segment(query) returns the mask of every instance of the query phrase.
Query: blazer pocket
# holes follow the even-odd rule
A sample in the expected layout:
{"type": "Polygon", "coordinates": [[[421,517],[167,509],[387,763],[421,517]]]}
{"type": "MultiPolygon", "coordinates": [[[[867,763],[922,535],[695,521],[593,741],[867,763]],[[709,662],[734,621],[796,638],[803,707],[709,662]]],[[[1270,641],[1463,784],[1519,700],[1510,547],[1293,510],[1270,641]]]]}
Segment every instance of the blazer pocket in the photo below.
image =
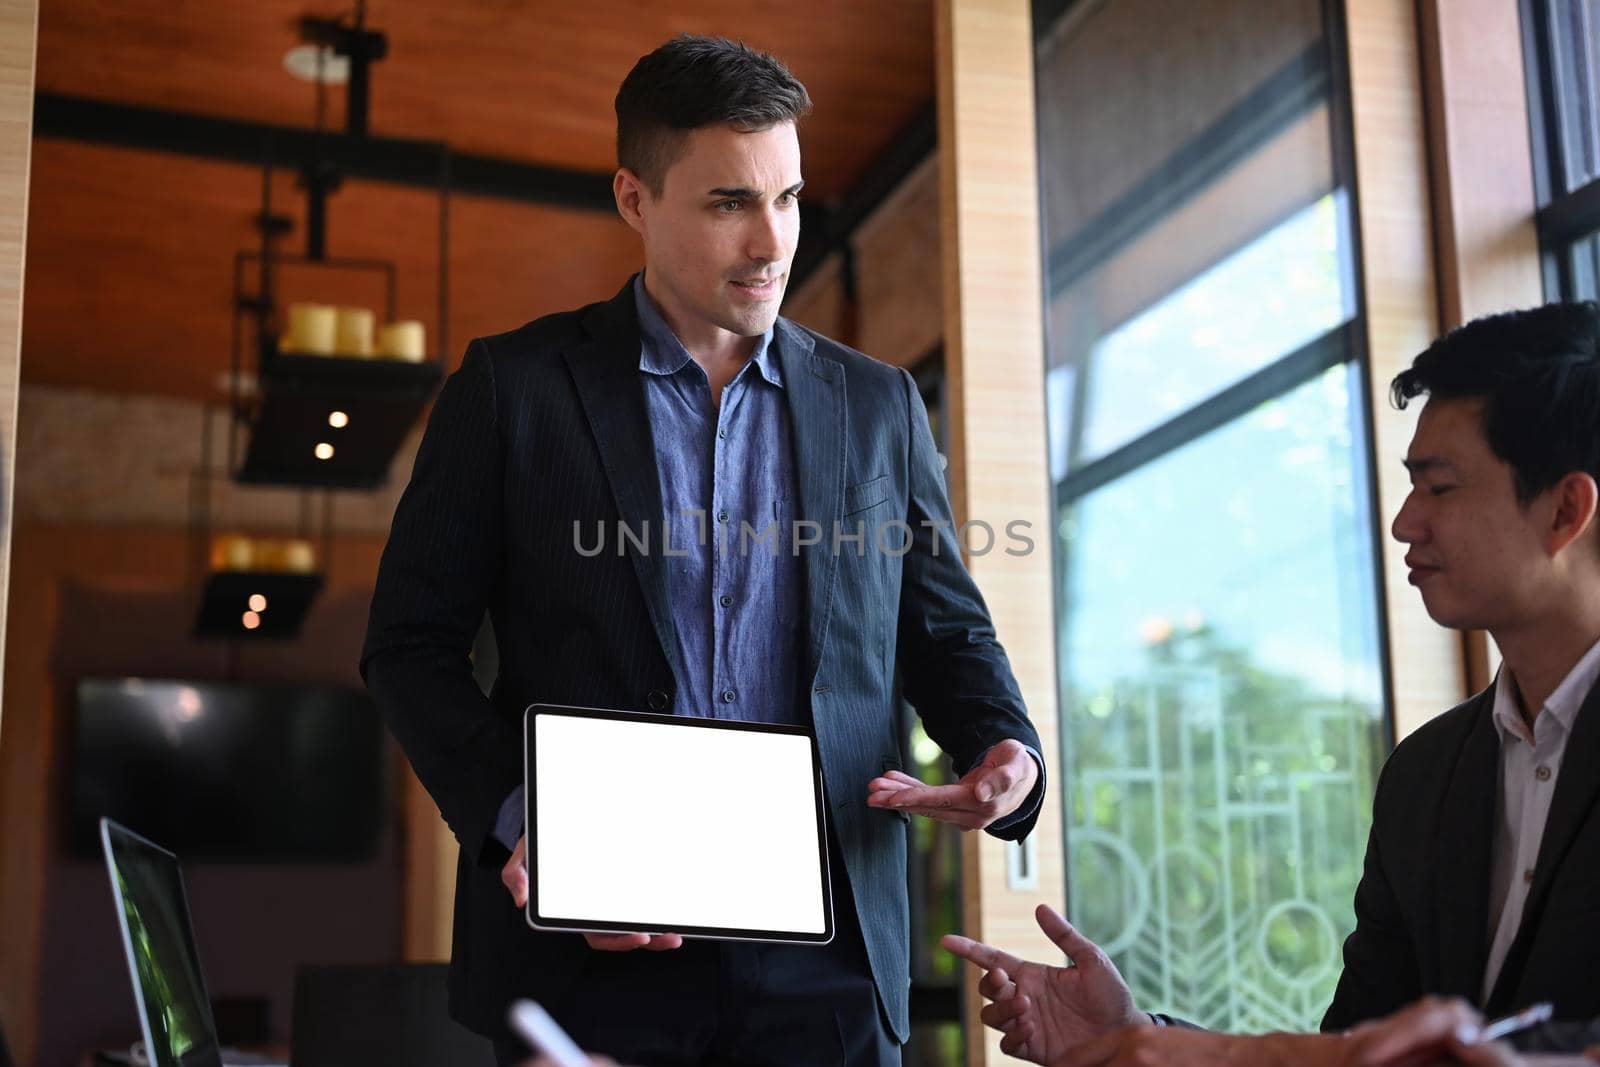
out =
{"type": "Polygon", "coordinates": [[[849,516],[875,506],[889,498],[889,476],[885,475],[845,487],[843,516],[849,516]]]}

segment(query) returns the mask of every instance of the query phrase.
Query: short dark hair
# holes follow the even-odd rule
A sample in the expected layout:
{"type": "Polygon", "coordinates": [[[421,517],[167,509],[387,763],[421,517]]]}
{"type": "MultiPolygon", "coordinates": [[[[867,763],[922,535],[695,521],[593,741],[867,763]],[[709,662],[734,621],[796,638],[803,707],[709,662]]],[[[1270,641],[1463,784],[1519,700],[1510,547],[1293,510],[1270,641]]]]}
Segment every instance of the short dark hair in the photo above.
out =
{"type": "Polygon", "coordinates": [[[1591,301],[1555,304],[1480,318],[1445,334],[1414,359],[1412,366],[1394,377],[1390,394],[1395,405],[1403,409],[1409,400],[1423,394],[1443,399],[1482,399],[1482,427],[1491,452],[1513,468],[1518,502],[1524,506],[1573,471],[1583,471],[1600,480],[1600,306],[1591,301]]]}
{"type": "Polygon", "coordinates": [[[745,132],[756,132],[801,119],[812,105],[805,87],[774,56],[723,37],[684,35],[674,38],[640,59],[624,80],[615,99],[618,163],[644,181],[654,196],[660,194],[668,168],[682,154],[685,133],[710,124],[727,124],[745,132]]]}

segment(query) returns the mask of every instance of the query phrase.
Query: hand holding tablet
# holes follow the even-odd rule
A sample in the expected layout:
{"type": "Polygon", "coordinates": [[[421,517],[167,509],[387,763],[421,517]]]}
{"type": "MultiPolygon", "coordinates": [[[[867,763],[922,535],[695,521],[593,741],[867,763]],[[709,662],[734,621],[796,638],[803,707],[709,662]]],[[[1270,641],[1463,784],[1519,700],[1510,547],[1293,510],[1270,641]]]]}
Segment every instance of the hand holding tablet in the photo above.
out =
{"type": "MultiPolygon", "coordinates": [[[[613,934],[584,933],[584,937],[590,948],[599,951],[631,951],[639,949],[663,951],[681,947],[684,939],[675,933],[659,934],[627,933],[613,934]]],[[[519,840],[510,858],[502,869],[501,878],[518,908],[525,908],[528,902],[528,878],[526,858],[526,833],[519,840]]]]}

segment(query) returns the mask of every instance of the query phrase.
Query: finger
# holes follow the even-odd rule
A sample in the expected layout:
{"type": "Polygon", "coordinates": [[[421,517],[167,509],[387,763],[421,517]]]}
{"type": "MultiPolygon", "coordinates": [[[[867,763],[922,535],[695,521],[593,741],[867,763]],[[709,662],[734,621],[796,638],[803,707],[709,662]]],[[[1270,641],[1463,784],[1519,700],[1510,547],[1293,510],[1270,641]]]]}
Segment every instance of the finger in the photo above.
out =
{"type": "Polygon", "coordinates": [[[1086,962],[1092,965],[1104,962],[1104,957],[1097,945],[1084,936],[1063,916],[1046,904],[1040,904],[1035,911],[1036,920],[1041,929],[1062,952],[1081,966],[1086,962]]]}
{"type": "Polygon", "coordinates": [[[980,1019],[986,1026],[1003,1031],[1012,1031],[1026,1015],[1028,1007],[1028,999],[1024,997],[1014,997],[1004,1000],[998,1000],[985,1005],[979,1012],[980,1019]]]}
{"type": "Polygon", "coordinates": [[[585,934],[584,936],[591,948],[601,951],[629,951],[642,947],[648,943],[649,935],[641,933],[627,933],[623,934],[585,934]]]}
{"type": "Polygon", "coordinates": [[[1010,998],[1016,992],[1016,986],[1004,968],[996,968],[987,972],[979,981],[978,988],[980,994],[989,1000],[998,1000],[1010,998]]]}
{"type": "Polygon", "coordinates": [[[1386,1021],[1378,1023],[1365,1037],[1360,1062],[1367,1067],[1376,1067],[1393,1062],[1411,1052],[1437,1046],[1454,1036],[1465,1046],[1476,1041],[1479,1028],[1479,1015],[1464,1001],[1457,998],[1428,998],[1386,1021]]]}
{"type": "Polygon", "coordinates": [[[973,795],[971,784],[960,782],[951,785],[933,786],[920,783],[903,785],[894,793],[897,803],[933,807],[960,807],[975,809],[980,806],[973,795]]]}
{"type": "Polygon", "coordinates": [[[885,772],[884,777],[902,784],[921,786],[927,784],[916,777],[897,769],[891,769],[885,772]]]}
{"type": "MultiPolygon", "coordinates": [[[[981,803],[987,803],[1010,792],[1020,780],[1022,767],[1010,760],[996,764],[986,761],[962,778],[960,783],[971,787],[975,799],[981,803]]],[[[1027,757],[1024,752],[1020,757],[1026,761],[1027,757]]]]}
{"type": "Polygon", "coordinates": [[[911,807],[895,804],[887,806],[892,810],[952,824],[964,830],[981,829],[994,820],[984,813],[952,809],[911,807]]]}
{"type": "MultiPolygon", "coordinates": [[[[1463,1064],[1472,1067],[1517,1067],[1525,1062],[1510,1045],[1498,1041],[1481,1043],[1475,1042],[1465,1042],[1453,1037],[1444,1044],[1451,1056],[1450,1062],[1463,1064]]],[[[1558,1057],[1562,1062],[1566,1062],[1565,1057],[1558,1057]]]]}
{"type": "Polygon", "coordinates": [[[959,935],[950,934],[943,937],[940,942],[948,951],[986,970],[998,967],[1015,974],[1024,965],[1024,961],[1011,954],[981,942],[959,935]]]}
{"type": "Polygon", "coordinates": [[[520,841],[510,860],[503,866],[501,873],[501,881],[510,894],[516,906],[520,908],[526,906],[529,886],[526,868],[524,861],[524,843],[520,841]]]}
{"type": "Polygon", "coordinates": [[[643,947],[651,951],[667,951],[679,948],[683,943],[683,936],[673,933],[652,935],[643,947]]]}

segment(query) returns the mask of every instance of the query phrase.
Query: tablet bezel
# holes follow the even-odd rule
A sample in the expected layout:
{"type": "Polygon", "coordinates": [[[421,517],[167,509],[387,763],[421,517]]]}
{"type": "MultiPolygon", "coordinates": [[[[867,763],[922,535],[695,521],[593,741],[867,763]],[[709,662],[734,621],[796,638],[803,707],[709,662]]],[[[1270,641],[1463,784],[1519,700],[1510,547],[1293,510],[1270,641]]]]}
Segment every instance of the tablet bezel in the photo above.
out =
{"type": "Polygon", "coordinates": [[[835,930],[830,858],[827,837],[826,809],[819,751],[813,732],[799,726],[539,703],[529,705],[524,711],[524,826],[529,839],[524,857],[529,889],[525,914],[529,926],[542,931],[577,933],[675,933],[687,938],[824,945],[832,941],[835,930]],[[823,930],[819,933],[778,930],[758,930],[729,927],[671,926],[645,922],[615,922],[542,915],[538,910],[537,850],[532,841],[537,823],[537,795],[532,783],[532,768],[536,765],[535,716],[543,714],[683,727],[742,731],[805,737],[811,754],[814,811],[824,916],[823,930]]]}

